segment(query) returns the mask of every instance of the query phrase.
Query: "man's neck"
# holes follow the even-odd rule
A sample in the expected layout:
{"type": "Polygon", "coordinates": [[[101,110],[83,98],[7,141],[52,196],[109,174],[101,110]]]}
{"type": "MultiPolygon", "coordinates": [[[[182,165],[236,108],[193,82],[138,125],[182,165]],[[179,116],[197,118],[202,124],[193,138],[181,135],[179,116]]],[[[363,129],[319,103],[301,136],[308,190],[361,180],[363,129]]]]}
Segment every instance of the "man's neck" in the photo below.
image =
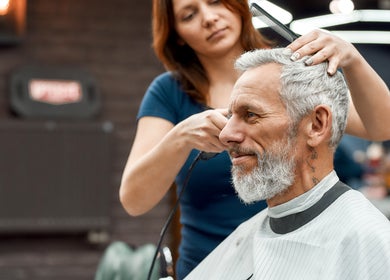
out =
{"type": "Polygon", "coordinates": [[[267,200],[268,207],[273,207],[287,202],[305,193],[310,190],[314,187],[333,170],[333,166],[322,170],[321,171],[317,170],[316,174],[313,173],[303,172],[304,175],[300,176],[296,176],[296,180],[295,180],[293,185],[289,187],[286,191],[267,200]]]}

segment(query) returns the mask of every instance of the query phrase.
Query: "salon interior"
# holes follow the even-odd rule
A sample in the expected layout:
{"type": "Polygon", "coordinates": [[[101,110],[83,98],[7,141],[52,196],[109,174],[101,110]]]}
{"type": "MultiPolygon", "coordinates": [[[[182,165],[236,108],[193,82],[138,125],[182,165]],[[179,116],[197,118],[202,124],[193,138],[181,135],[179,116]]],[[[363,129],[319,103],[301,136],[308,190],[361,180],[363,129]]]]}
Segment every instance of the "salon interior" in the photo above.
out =
{"type": "MultiPolygon", "coordinates": [[[[100,280],[97,275],[106,248],[115,241],[127,245],[128,267],[148,271],[151,258],[144,260],[146,244],[155,249],[162,228],[175,203],[175,190],[170,191],[153,210],[140,217],[130,217],[119,203],[118,194],[121,176],[135,132],[137,111],[145,90],[154,77],[165,70],[155,56],[151,47],[151,1],[127,0],[97,1],[93,0],[0,0],[0,279],[9,280],[100,280]],[[136,267],[137,262],[143,263],[142,267],[136,267]]],[[[281,46],[290,40],[281,30],[283,26],[297,34],[304,34],[314,28],[325,29],[353,43],[390,88],[390,0],[273,0],[250,0],[248,4],[255,3],[277,20],[277,25],[259,16],[252,17],[254,26],[269,37],[280,41],[281,46]]],[[[390,219],[390,142],[373,142],[345,135],[335,156],[335,167],[344,181],[364,194],[390,219]]],[[[178,219],[174,218],[162,242],[165,261],[156,263],[165,268],[164,277],[174,279],[172,267],[176,258],[180,227],[178,219]]]]}

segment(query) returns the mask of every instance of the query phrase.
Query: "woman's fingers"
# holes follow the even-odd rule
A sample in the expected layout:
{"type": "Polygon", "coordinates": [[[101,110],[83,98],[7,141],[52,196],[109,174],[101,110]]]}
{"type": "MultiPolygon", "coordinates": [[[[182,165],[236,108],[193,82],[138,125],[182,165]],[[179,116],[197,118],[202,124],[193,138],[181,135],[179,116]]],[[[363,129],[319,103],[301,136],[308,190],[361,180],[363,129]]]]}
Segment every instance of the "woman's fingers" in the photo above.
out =
{"type": "Polygon", "coordinates": [[[332,76],[337,70],[337,68],[343,66],[344,62],[343,61],[344,57],[348,57],[348,53],[350,50],[347,43],[339,38],[331,34],[327,31],[321,30],[318,29],[300,37],[286,47],[286,53],[290,52],[290,59],[294,61],[306,56],[311,56],[305,60],[305,64],[309,66],[318,64],[328,60],[329,65],[327,71],[332,76]]]}

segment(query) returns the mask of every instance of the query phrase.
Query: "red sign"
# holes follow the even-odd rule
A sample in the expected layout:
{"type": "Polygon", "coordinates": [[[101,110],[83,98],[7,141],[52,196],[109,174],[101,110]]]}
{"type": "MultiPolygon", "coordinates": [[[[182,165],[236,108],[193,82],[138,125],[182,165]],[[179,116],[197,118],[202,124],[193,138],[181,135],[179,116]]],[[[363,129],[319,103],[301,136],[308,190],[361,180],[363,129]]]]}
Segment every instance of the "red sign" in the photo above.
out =
{"type": "Polygon", "coordinates": [[[71,80],[49,80],[37,79],[33,79],[28,82],[29,90],[29,94],[32,99],[36,101],[47,103],[54,105],[60,105],[64,104],[80,102],[82,95],[82,90],[81,85],[79,82],[71,80]]]}

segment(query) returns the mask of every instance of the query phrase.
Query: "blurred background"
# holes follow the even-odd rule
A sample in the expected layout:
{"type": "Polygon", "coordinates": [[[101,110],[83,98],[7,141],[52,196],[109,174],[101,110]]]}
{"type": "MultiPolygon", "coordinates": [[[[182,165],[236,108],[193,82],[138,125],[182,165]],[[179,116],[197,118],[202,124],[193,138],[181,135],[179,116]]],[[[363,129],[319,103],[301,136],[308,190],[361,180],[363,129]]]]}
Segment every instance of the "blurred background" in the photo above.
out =
{"type": "MultiPolygon", "coordinates": [[[[113,241],[122,241],[134,247],[157,242],[161,229],[175,200],[174,190],[170,192],[158,206],[146,215],[134,218],[126,214],[118,200],[118,193],[121,175],[131,146],[135,130],[135,118],[141,98],[152,79],[164,70],[155,57],[151,48],[151,1],[127,0],[96,1],[89,0],[0,0],[0,276],[0,280],[33,279],[79,280],[93,279],[99,262],[106,247],[113,241]]],[[[345,149],[339,151],[336,167],[344,172],[345,180],[357,188],[371,188],[366,193],[372,197],[384,211],[390,211],[389,206],[380,204],[388,198],[390,166],[386,168],[388,144],[363,141],[347,136],[342,145],[345,149]]],[[[354,42],[366,58],[390,86],[390,73],[384,69],[390,64],[390,40],[383,32],[374,42],[354,42]]],[[[279,1],[273,2],[291,13],[292,19],[287,24],[293,26],[294,20],[302,20],[330,13],[330,1],[279,1]]],[[[332,30],[389,31],[390,16],[380,21],[354,20],[350,23],[323,27],[332,30]]],[[[353,2],[355,10],[390,11],[390,0],[362,0],[353,2]]],[[[179,236],[179,225],[175,220],[164,240],[174,254],[179,236]]]]}

